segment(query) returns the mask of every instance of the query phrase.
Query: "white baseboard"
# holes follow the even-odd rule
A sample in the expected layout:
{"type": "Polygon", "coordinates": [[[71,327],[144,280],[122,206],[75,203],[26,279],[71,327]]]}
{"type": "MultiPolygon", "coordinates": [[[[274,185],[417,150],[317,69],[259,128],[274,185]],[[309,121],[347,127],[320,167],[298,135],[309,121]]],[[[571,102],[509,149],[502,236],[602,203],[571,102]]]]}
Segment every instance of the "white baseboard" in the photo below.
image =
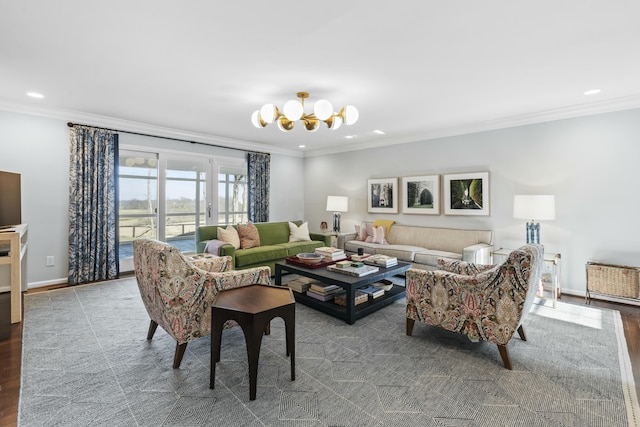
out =
{"type": "Polygon", "coordinates": [[[28,283],[28,289],[30,289],[54,285],[66,284],[69,280],[66,278],[62,278],[58,279],[50,280],[38,282],[32,282],[28,283]]]}

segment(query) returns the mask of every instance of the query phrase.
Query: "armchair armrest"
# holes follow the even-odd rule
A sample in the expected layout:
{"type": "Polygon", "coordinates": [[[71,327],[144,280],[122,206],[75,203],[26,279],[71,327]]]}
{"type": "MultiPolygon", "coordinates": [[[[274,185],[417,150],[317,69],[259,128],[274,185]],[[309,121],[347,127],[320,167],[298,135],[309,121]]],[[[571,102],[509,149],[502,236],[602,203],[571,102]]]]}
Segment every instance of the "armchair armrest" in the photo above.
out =
{"type": "Polygon", "coordinates": [[[191,261],[192,265],[197,267],[208,272],[214,272],[218,273],[233,270],[232,258],[228,256],[220,257],[216,256],[214,257],[203,257],[195,259],[191,261]]]}
{"type": "Polygon", "coordinates": [[[331,246],[331,235],[329,235],[325,233],[320,233],[310,232],[309,235],[311,239],[311,240],[318,241],[322,241],[324,244],[324,246],[331,246]]]}
{"type": "Polygon", "coordinates": [[[462,254],[462,260],[469,263],[482,264],[492,264],[492,259],[493,245],[485,244],[482,243],[469,246],[464,248],[462,254]]]}
{"type": "Polygon", "coordinates": [[[438,269],[453,273],[464,275],[475,275],[491,269],[496,267],[492,265],[477,264],[458,260],[454,260],[446,258],[437,258],[438,269]]]}

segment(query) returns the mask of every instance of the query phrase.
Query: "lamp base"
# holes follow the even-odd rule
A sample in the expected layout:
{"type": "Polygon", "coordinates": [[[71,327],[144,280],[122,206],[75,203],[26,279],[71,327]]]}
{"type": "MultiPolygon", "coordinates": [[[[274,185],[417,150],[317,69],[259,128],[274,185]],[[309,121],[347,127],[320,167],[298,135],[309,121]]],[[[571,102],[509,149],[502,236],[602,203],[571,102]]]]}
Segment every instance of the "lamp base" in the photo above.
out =
{"type": "Polygon", "coordinates": [[[341,214],[338,212],[334,212],[333,221],[333,231],[336,232],[340,232],[340,220],[341,214]]]}
{"type": "Polygon", "coordinates": [[[526,227],[526,241],[528,245],[533,243],[540,244],[540,223],[534,223],[533,220],[531,222],[527,222],[526,227]]]}

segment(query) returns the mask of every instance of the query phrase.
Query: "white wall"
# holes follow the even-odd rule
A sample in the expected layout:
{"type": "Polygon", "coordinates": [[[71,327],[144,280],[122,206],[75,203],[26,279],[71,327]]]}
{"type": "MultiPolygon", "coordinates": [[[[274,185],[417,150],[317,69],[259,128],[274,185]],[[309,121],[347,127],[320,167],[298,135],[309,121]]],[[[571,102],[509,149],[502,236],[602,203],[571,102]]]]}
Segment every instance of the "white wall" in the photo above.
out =
{"type": "Polygon", "coordinates": [[[305,159],[305,209],[312,229],[318,230],[321,220],[331,224],[332,213],[325,211],[326,195],[349,195],[349,212],[342,214],[342,231],[351,232],[359,221],[381,218],[392,218],[403,224],[444,227],[493,229],[495,247],[516,248],[525,242],[525,221],[512,218],[513,198],[514,194],[556,194],[556,220],[541,223],[543,244],[548,252],[560,252],[562,256],[562,290],[583,295],[586,288],[585,263],[591,261],[640,266],[640,229],[637,220],[640,204],[637,187],[638,162],[640,158],[640,109],[636,109],[479,133],[305,159]],[[371,214],[367,213],[367,178],[490,171],[490,216],[483,217],[371,214]]]}
{"type": "MultiPolygon", "coordinates": [[[[22,173],[22,209],[23,221],[29,225],[29,239],[27,279],[30,288],[66,282],[68,275],[68,242],[69,130],[66,121],[0,111],[0,170],[22,173]],[[46,256],[55,256],[55,266],[46,268],[46,256]]],[[[304,218],[303,174],[303,158],[278,154],[271,154],[272,175],[270,200],[271,208],[270,221],[276,221],[304,218]]],[[[245,156],[241,151],[121,133],[119,143],[153,147],[158,145],[168,149],[230,157],[245,156]]],[[[0,270],[0,288],[8,285],[8,271],[0,270]]]]}
{"type": "Polygon", "coordinates": [[[29,225],[27,261],[28,266],[27,277],[28,282],[60,283],[60,278],[68,276],[68,249],[69,131],[66,122],[27,115],[0,112],[0,169],[20,173],[22,193],[22,220],[29,225]],[[46,256],[54,256],[55,266],[46,267],[46,256]]]}

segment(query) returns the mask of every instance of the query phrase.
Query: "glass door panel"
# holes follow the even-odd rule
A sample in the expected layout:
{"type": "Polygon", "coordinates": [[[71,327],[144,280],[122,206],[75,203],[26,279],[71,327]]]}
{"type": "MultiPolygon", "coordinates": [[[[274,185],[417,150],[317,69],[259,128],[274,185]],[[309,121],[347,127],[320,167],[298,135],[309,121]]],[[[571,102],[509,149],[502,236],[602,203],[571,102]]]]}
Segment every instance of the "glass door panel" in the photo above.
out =
{"type": "Polygon", "coordinates": [[[181,160],[167,159],[166,166],[165,192],[166,198],[164,216],[164,239],[184,252],[195,252],[195,231],[197,227],[206,223],[206,172],[209,162],[201,162],[194,160],[181,160]]]}
{"type": "Polygon", "coordinates": [[[158,205],[158,160],[156,154],[121,150],[119,157],[119,196],[118,200],[119,216],[119,255],[120,259],[132,257],[132,241],[137,238],[147,238],[158,239],[157,209],[158,205]]]}

